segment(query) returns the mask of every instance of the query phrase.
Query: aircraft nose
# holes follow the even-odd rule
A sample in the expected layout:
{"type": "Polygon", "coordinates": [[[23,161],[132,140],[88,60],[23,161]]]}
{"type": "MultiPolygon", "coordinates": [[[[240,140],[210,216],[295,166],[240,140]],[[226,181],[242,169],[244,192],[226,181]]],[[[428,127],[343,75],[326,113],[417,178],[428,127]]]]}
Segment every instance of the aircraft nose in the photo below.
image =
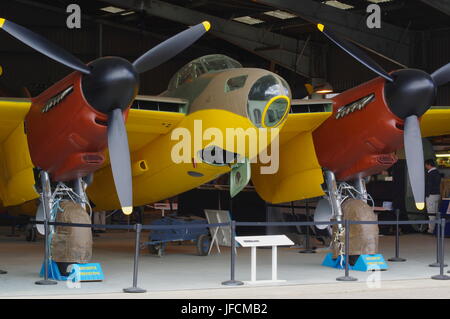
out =
{"type": "Polygon", "coordinates": [[[431,106],[435,101],[437,89],[435,84],[430,75],[423,71],[411,69],[404,69],[391,73],[395,81],[385,84],[385,97],[390,110],[397,116],[402,119],[405,119],[411,115],[422,116],[431,106]]]}
{"type": "Polygon", "coordinates": [[[255,81],[249,92],[247,104],[247,114],[254,125],[260,128],[262,127],[266,128],[275,127],[282,123],[290,109],[290,89],[286,82],[280,78],[272,74],[268,74],[255,81]]]}
{"type": "Polygon", "coordinates": [[[137,94],[139,85],[139,76],[130,62],[124,59],[115,57],[108,57],[96,60],[89,64],[91,71],[90,75],[83,75],[82,86],[84,96],[90,105],[97,110],[105,114],[109,114],[113,110],[118,108],[125,110],[131,103],[137,94]]]}

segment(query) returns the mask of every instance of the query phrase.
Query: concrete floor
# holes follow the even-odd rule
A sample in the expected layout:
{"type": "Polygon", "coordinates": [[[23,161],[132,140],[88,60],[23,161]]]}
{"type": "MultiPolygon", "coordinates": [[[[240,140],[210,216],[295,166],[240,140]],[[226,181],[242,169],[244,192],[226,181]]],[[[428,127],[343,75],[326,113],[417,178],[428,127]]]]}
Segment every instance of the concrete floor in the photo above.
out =
{"type": "MultiPolygon", "coordinates": [[[[229,249],[222,247],[222,253],[204,257],[196,255],[196,248],[192,245],[172,245],[168,247],[166,255],[162,257],[150,256],[146,250],[142,250],[138,285],[148,290],[148,294],[138,295],[129,295],[121,293],[122,289],[131,286],[132,280],[134,245],[134,233],[120,232],[103,234],[94,240],[94,254],[92,262],[101,262],[105,275],[105,282],[81,283],[81,288],[69,288],[63,281],[54,286],[38,286],[33,283],[38,279],[38,273],[43,257],[43,240],[31,244],[22,238],[6,238],[7,228],[0,228],[0,268],[8,271],[7,275],[0,275],[0,298],[36,297],[40,298],[61,297],[77,298],[92,294],[88,298],[126,298],[130,297],[151,298],[219,298],[341,298],[364,297],[371,298],[379,295],[388,298],[402,298],[410,296],[429,298],[437,297],[450,298],[450,281],[436,281],[428,278],[438,273],[439,268],[429,268],[428,264],[435,261],[435,237],[419,234],[405,235],[401,236],[401,256],[408,259],[406,263],[389,263],[389,271],[371,273],[351,272],[352,276],[359,278],[357,283],[338,283],[335,278],[343,275],[343,271],[320,266],[326,252],[314,254],[298,254],[299,249],[279,248],[279,279],[286,279],[286,283],[267,285],[263,287],[248,286],[232,288],[222,286],[221,282],[229,279],[230,260],[229,249]]],[[[236,280],[250,280],[250,249],[238,248],[236,280]]],[[[269,279],[271,275],[271,249],[258,249],[258,279],[269,279]]],[[[380,249],[386,259],[394,255],[394,236],[382,236],[380,240],[380,249]]],[[[446,255],[450,257],[450,239],[446,239],[446,255]]]]}

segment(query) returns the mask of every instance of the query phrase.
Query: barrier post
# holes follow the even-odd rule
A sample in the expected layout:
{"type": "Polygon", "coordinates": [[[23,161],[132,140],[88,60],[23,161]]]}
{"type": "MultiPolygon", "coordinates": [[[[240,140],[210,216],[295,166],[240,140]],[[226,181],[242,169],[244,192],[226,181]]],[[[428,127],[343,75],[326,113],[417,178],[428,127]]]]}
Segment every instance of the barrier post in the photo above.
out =
{"type": "Polygon", "coordinates": [[[338,281],[357,281],[357,279],[353,277],[349,276],[349,256],[350,236],[350,221],[346,219],[345,222],[345,276],[339,277],[335,279],[338,281]]]}
{"type": "Polygon", "coordinates": [[[140,238],[142,229],[142,225],[140,224],[136,224],[135,227],[136,234],[135,243],[134,267],[133,272],[133,285],[132,287],[123,289],[123,292],[128,293],[145,293],[146,291],[147,290],[137,287],[138,275],[138,267],[140,251],[140,238]]]}
{"type": "Polygon", "coordinates": [[[235,257],[236,249],[235,233],[236,227],[236,221],[232,220],[230,223],[230,227],[231,235],[230,233],[231,243],[231,248],[230,246],[231,252],[230,251],[231,261],[231,265],[230,269],[231,271],[230,280],[222,282],[222,285],[229,286],[239,286],[244,284],[242,283],[244,282],[235,280],[235,263],[236,255],[235,257]]]}
{"type": "Polygon", "coordinates": [[[444,272],[444,258],[445,252],[444,248],[445,238],[445,230],[446,222],[445,218],[442,218],[439,224],[435,224],[440,229],[439,233],[440,247],[439,259],[440,267],[440,274],[435,276],[430,277],[436,280],[450,280],[450,276],[445,275],[444,272]]]}
{"type": "MultiPolygon", "coordinates": [[[[306,226],[305,243],[305,249],[301,250],[299,253],[309,254],[313,253],[317,253],[316,252],[315,250],[310,248],[310,226],[308,225],[306,226]]],[[[310,216],[308,201],[305,202],[306,217],[306,221],[309,222],[310,216]]]]}
{"type": "MultiPolygon", "coordinates": [[[[440,258],[439,260],[440,250],[440,243],[441,245],[440,237],[440,233],[441,229],[439,226],[439,224],[436,224],[437,229],[436,230],[437,234],[436,239],[436,262],[429,265],[429,267],[441,267],[440,258]]],[[[446,267],[449,265],[445,264],[442,266],[446,267]]],[[[438,217],[437,215],[436,213],[436,217],[438,217]]],[[[435,220],[437,220],[436,218],[435,220]]]]}
{"type": "Polygon", "coordinates": [[[400,238],[399,239],[400,233],[399,222],[400,210],[398,209],[396,209],[396,234],[395,253],[395,257],[389,258],[388,261],[393,262],[405,262],[406,260],[406,259],[399,257],[399,254],[400,238]]]}

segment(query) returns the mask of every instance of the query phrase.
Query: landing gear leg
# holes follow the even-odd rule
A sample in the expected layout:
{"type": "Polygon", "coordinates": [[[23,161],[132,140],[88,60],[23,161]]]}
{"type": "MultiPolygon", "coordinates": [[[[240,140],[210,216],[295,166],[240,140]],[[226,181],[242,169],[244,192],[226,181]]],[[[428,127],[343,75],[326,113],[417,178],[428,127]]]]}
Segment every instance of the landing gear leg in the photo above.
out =
{"type": "Polygon", "coordinates": [[[359,199],[367,203],[368,197],[368,195],[366,187],[366,183],[364,179],[363,178],[359,178],[355,180],[355,187],[359,193],[357,197],[359,199]]]}
{"type": "Polygon", "coordinates": [[[49,260],[50,256],[49,237],[49,228],[48,221],[50,216],[51,204],[51,197],[52,197],[50,180],[49,175],[46,171],[41,171],[41,178],[42,194],[41,198],[43,206],[44,214],[44,221],[45,239],[44,243],[45,247],[44,272],[44,280],[40,280],[35,282],[35,284],[40,285],[56,285],[57,283],[56,281],[50,280],[48,278],[49,260]]]}
{"type": "Polygon", "coordinates": [[[338,190],[336,179],[334,173],[331,171],[327,170],[326,172],[325,170],[325,178],[328,190],[329,199],[332,207],[333,214],[337,222],[342,222],[337,225],[339,230],[343,230],[343,225],[342,223],[343,219],[343,215],[341,207],[341,196],[338,190]]]}
{"type": "Polygon", "coordinates": [[[87,183],[81,178],[79,178],[74,181],[74,191],[80,198],[81,203],[80,203],[85,210],[86,210],[86,203],[88,202],[87,199],[86,193],[87,183]]]}
{"type": "Polygon", "coordinates": [[[326,170],[325,173],[325,180],[327,185],[328,193],[329,200],[331,205],[334,218],[338,222],[336,233],[332,232],[332,244],[337,248],[338,254],[341,259],[341,266],[343,266],[345,251],[344,253],[344,248],[349,245],[349,241],[344,243],[344,238],[345,232],[349,232],[349,229],[344,228],[343,221],[343,215],[341,205],[341,193],[339,192],[335,176],[332,171],[326,170]]]}

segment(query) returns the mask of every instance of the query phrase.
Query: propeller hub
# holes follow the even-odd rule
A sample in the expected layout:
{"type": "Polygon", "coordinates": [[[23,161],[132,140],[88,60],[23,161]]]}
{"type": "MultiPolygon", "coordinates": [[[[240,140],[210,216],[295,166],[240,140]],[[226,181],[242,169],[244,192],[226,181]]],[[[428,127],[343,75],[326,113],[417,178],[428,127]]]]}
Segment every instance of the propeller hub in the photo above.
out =
{"type": "Polygon", "coordinates": [[[418,117],[422,116],[431,106],[436,97],[436,86],[431,76],[422,70],[412,69],[404,69],[396,71],[391,74],[394,78],[394,82],[387,82],[385,86],[385,97],[390,110],[397,116],[402,119],[406,119],[408,116],[415,115],[418,117]]]}
{"type": "Polygon", "coordinates": [[[89,104],[95,109],[105,114],[109,114],[115,109],[119,108],[124,110],[131,104],[138,92],[139,86],[139,76],[131,63],[123,58],[115,57],[105,57],[95,60],[89,64],[90,74],[83,75],[82,82],[82,88],[84,96],[89,104]]]}

